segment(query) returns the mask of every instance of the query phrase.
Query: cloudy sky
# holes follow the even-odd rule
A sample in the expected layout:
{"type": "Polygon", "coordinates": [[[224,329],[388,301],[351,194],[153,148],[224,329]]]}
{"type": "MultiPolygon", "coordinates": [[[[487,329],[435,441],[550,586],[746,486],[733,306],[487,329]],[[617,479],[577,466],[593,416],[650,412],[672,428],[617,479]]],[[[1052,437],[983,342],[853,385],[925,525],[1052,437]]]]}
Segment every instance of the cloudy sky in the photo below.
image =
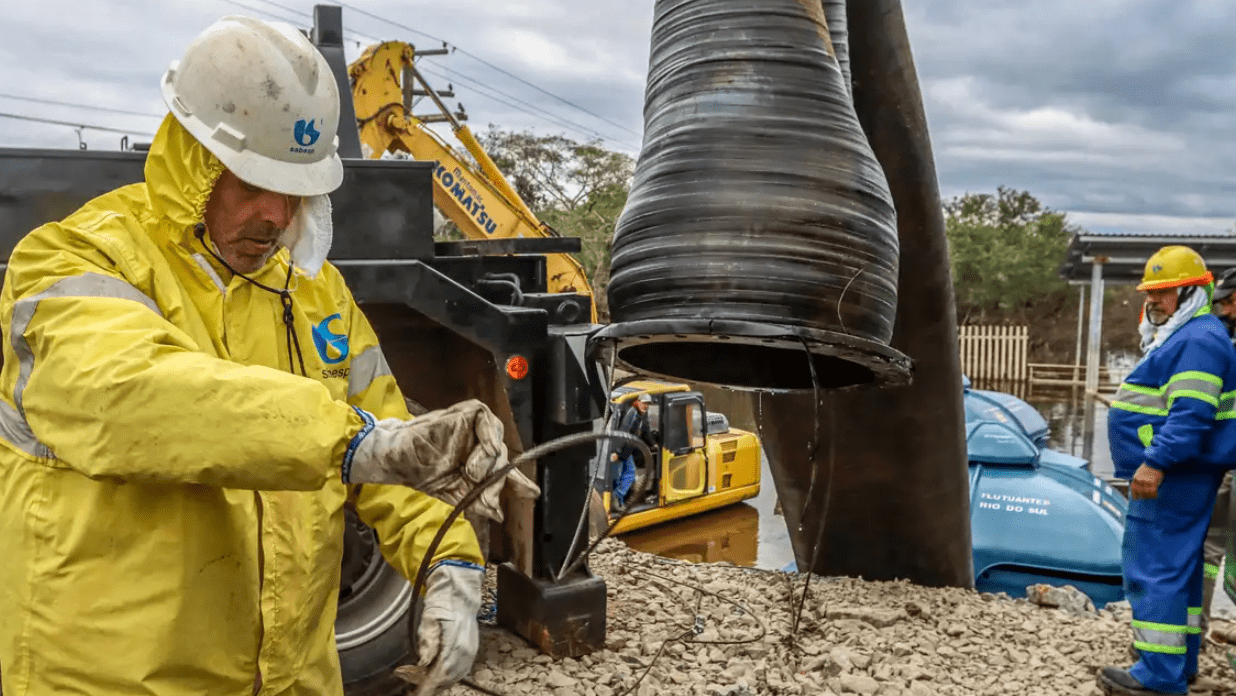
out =
{"type": "MultiPolygon", "coordinates": [[[[999,185],[1028,190],[1090,230],[1110,232],[1216,234],[1230,231],[1236,218],[1236,6],[1229,0],[903,0],[931,129],[942,190],[947,196],[992,191],[999,185]]],[[[477,131],[489,125],[562,134],[580,140],[601,137],[611,148],[638,155],[653,0],[450,0],[347,0],[343,12],[350,59],[375,39],[401,39],[427,49],[447,41],[456,49],[451,56],[421,59],[422,66],[439,88],[451,83],[477,131]]],[[[12,118],[20,115],[152,134],[164,109],[157,87],[161,74],[195,34],[223,14],[240,13],[309,26],[312,0],[0,0],[0,146],[77,148],[80,138],[75,128],[12,118]]],[[[122,133],[85,129],[80,137],[91,149],[118,149],[122,133]]]]}

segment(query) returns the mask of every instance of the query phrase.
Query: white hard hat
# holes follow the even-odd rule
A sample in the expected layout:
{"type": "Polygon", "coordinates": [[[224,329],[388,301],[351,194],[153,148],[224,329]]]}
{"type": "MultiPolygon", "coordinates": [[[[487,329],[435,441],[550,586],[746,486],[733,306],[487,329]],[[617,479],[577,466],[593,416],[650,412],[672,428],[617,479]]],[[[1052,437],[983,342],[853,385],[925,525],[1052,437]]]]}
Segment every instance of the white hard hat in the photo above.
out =
{"type": "Polygon", "coordinates": [[[235,175],[250,185],[287,195],[308,196],[327,194],[339,186],[343,177],[342,164],[337,154],[340,105],[338,85],[326,60],[299,30],[282,23],[269,23],[243,16],[226,16],[206,29],[189,45],[180,61],[173,62],[162,81],[162,95],[175,118],[235,175]]]}

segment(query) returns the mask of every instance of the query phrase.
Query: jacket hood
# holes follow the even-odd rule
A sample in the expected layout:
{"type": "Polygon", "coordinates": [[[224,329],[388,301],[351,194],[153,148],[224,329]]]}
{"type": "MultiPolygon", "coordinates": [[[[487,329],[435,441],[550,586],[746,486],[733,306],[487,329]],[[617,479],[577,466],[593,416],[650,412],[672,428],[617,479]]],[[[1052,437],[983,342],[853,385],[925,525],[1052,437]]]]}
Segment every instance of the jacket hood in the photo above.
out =
{"type": "Polygon", "coordinates": [[[144,170],[150,207],[158,223],[156,235],[170,235],[170,241],[184,245],[192,244],[192,227],[203,220],[205,206],[217,180],[224,170],[223,164],[198,141],[169,113],[159,128],[148,153],[144,170]]]}
{"type": "MultiPolygon", "coordinates": [[[[153,233],[157,241],[167,241],[189,250],[194,247],[193,227],[203,221],[206,204],[218,179],[225,169],[221,161],[198,141],[170,112],[164,119],[150,147],[144,169],[149,205],[157,224],[153,233]]],[[[288,249],[291,263],[309,278],[314,278],[325,262],[331,245],[333,229],[329,196],[323,194],[308,197],[280,239],[280,245],[288,249]]]]}

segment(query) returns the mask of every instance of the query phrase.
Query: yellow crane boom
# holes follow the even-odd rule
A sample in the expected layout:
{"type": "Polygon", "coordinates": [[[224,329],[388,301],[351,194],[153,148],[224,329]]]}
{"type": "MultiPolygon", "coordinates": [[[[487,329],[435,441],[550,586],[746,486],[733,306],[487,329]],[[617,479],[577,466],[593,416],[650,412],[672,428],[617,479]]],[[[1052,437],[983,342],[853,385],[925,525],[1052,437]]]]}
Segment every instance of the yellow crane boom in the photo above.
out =
{"type": "MultiPolygon", "coordinates": [[[[413,46],[403,42],[391,41],[369,47],[349,68],[354,103],[362,143],[371,149],[369,157],[380,158],[384,152],[403,152],[418,160],[435,162],[433,199],[438,208],[470,239],[550,237],[558,234],[538,219],[510,184],[467,127],[453,116],[415,68],[413,46]],[[407,77],[415,77],[442,112],[456,136],[477,163],[480,172],[404,107],[404,88],[407,77]]],[[[572,255],[547,254],[547,291],[580,293],[591,296],[592,292],[581,264],[572,255]]],[[[592,321],[596,322],[596,308],[593,302],[592,321]]]]}

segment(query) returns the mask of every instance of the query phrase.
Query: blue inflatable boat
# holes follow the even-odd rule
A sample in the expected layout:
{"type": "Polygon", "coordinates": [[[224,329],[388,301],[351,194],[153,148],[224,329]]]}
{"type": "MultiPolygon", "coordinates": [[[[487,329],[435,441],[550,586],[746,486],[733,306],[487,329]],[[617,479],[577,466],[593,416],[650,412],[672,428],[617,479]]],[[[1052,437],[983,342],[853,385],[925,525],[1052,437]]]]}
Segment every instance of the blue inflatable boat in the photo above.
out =
{"type": "Polygon", "coordinates": [[[1097,607],[1122,599],[1121,545],[1127,502],[1120,492],[1089,472],[1087,461],[1048,448],[1049,425],[1031,405],[1013,395],[971,389],[968,379],[964,384],[971,507],[971,523],[976,589],[983,592],[1005,592],[1014,597],[1025,597],[1025,587],[1032,584],[1073,585],[1091,597],[1097,607]]]}

